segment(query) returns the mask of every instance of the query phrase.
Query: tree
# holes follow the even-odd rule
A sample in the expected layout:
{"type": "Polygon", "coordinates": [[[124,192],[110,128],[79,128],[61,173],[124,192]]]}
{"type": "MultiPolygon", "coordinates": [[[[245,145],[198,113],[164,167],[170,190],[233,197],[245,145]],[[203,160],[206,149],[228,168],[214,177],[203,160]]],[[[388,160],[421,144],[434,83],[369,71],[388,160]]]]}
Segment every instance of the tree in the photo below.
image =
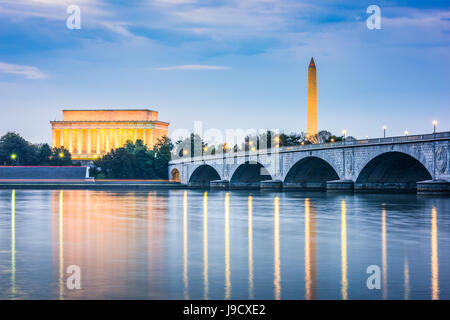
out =
{"type": "Polygon", "coordinates": [[[131,179],[139,177],[139,167],[135,156],[124,148],[117,148],[119,149],[112,150],[101,158],[94,161],[94,166],[91,170],[91,173],[95,176],[101,175],[106,178],[115,179],[131,179]]]}
{"type": "Polygon", "coordinates": [[[72,164],[71,155],[69,151],[63,147],[56,147],[58,148],[53,148],[51,154],[50,158],[49,165],[54,166],[71,166],[72,164]]]}
{"type": "Polygon", "coordinates": [[[156,154],[156,159],[154,167],[155,172],[157,177],[161,179],[168,179],[168,164],[171,159],[171,152],[174,147],[171,141],[167,136],[162,136],[164,137],[159,138],[153,149],[156,154]]]}
{"type": "Polygon", "coordinates": [[[37,159],[36,148],[30,143],[23,138],[18,134],[14,132],[9,132],[0,138],[0,163],[6,165],[37,165],[37,159]]]}
{"type": "Polygon", "coordinates": [[[124,147],[113,150],[101,158],[94,161],[94,165],[90,172],[92,176],[99,178],[118,179],[168,179],[168,163],[171,159],[171,152],[173,145],[170,140],[165,136],[158,139],[153,149],[149,150],[142,140],[138,140],[134,143],[128,140],[124,147]]]}
{"type": "Polygon", "coordinates": [[[304,134],[300,134],[294,133],[289,134],[289,135],[283,133],[279,135],[279,145],[280,147],[289,146],[294,146],[299,145],[302,143],[300,142],[305,140],[305,138],[304,134]]]}
{"type": "Polygon", "coordinates": [[[46,143],[42,144],[35,145],[37,149],[37,160],[38,164],[42,166],[51,165],[52,150],[50,146],[46,143]]]}

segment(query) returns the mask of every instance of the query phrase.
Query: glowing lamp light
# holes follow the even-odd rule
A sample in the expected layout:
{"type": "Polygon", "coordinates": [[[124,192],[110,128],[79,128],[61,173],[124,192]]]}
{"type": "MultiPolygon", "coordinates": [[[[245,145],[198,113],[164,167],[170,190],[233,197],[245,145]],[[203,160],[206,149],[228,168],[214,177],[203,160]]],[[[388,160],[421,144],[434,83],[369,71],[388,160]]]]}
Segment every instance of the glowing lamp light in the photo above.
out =
{"type": "Polygon", "coordinates": [[[334,140],[336,139],[332,138],[330,140],[332,143],[336,141],[334,140]]]}
{"type": "Polygon", "coordinates": [[[206,151],[204,152],[208,151],[208,147],[206,146],[204,146],[203,151],[206,151]]]}
{"type": "Polygon", "coordinates": [[[280,142],[280,138],[279,137],[275,137],[274,141],[275,139],[275,142],[279,143],[280,142]]]}
{"type": "Polygon", "coordinates": [[[343,131],[342,129],[342,134],[345,136],[347,132],[345,129],[343,131]]]}
{"type": "Polygon", "coordinates": [[[406,129],[404,132],[405,137],[406,136],[408,135],[408,131],[406,129]]]}
{"type": "Polygon", "coordinates": [[[249,145],[252,145],[253,143],[253,141],[249,141],[249,145]]]}
{"type": "Polygon", "coordinates": [[[183,155],[187,155],[188,153],[188,151],[187,150],[183,150],[183,155]]]}
{"type": "Polygon", "coordinates": [[[11,153],[11,159],[14,160],[17,158],[17,155],[13,153],[12,155],[11,153]]]}
{"type": "Polygon", "coordinates": [[[302,141],[301,143],[302,147],[304,145],[304,141],[302,141]]]}
{"type": "Polygon", "coordinates": [[[254,146],[253,148],[252,146],[251,151],[255,151],[256,150],[254,146]]]}
{"type": "Polygon", "coordinates": [[[435,119],[433,122],[434,127],[435,126],[437,125],[437,121],[435,119]]]}
{"type": "Polygon", "coordinates": [[[58,158],[63,158],[64,157],[64,153],[62,152],[60,152],[58,156],[60,157],[58,158]]]}

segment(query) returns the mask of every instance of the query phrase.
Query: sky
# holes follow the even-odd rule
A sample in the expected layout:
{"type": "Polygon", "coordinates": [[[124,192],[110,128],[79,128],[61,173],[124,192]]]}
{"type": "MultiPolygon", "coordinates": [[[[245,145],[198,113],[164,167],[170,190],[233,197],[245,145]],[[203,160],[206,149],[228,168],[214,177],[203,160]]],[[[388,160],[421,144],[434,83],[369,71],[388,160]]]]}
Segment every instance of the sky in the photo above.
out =
{"type": "Polygon", "coordinates": [[[412,134],[430,133],[433,129],[432,120],[438,120],[438,131],[450,131],[450,1],[417,1],[248,0],[69,0],[0,0],[0,136],[9,131],[17,132],[32,142],[51,142],[50,120],[62,120],[62,109],[149,108],[158,111],[160,120],[170,122],[169,131],[171,136],[182,129],[192,131],[195,121],[202,121],[204,129],[276,129],[285,133],[306,131],[307,70],[310,59],[314,57],[317,69],[318,111],[319,130],[326,130],[339,134],[344,128],[348,134],[358,138],[383,136],[383,125],[387,125],[387,136],[402,135],[405,130],[412,134]],[[69,5],[78,5],[81,13],[81,29],[69,29],[66,25],[69,5]],[[381,29],[368,29],[366,22],[371,14],[366,12],[369,5],[378,5],[381,11],[381,29]]]}

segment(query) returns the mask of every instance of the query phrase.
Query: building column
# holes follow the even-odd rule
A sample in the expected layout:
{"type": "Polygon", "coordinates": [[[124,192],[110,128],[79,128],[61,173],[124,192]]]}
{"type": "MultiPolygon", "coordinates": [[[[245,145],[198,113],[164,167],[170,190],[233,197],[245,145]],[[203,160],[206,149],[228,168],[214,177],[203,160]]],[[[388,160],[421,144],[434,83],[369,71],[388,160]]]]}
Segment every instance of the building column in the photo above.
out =
{"type": "Polygon", "coordinates": [[[116,129],[118,128],[114,129],[115,143],[115,147],[116,149],[120,147],[119,131],[121,129],[116,129]]]}
{"type": "Polygon", "coordinates": [[[97,133],[96,138],[97,142],[96,151],[97,154],[100,154],[101,143],[100,140],[100,130],[99,127],[96,131],[97,133]]]}
{"type": "Polygon", "coordinates": [[[153,130],[151,129],[147,129],[145,130],[146,132],[146,142],[148,149],[152,149],[154,144],[153,137],[153,130]]]}
{"type": "Polygon", "coordinates": [[[59,147],[63,147],[64,145],[64,129],[60,129],[60,140],[59,147]]]}
{"type": "Polygon", "coordinates": [[[77,153],[80,154],[82,153],[83,143],[82,130],[80,127],[77,131],[78,136],[77,141],[77,153]]]}
{"type": "Polygon", "coordinates": [[[87,129],[87,146],[86,150],[87,154],[91,154],[91,133],[92,129],[87,129]]]}
{"type": "Polygon", "coordinates": [[[105,153],[108,153],[110,150],[110,129],[105,129],[105,153]]]}
{"type": "Polygon", "coordinates": [[[135,143],[138,138],[138,129],[134,129],[134,133],[133,142],[135,143]]]}
{"type": "Polygon", "coordinates": [[[70,154],[71,153],[72,155],[73,151],[73,129],[68,129],[69,139],[69,144],[68,149],[70,154]]]}
{"type": "Polygon", "coordinates": [[[56,146],[56,136],[57,138],[56,130],[58,129],[52,129],[52,148],[55,148],[56,146]]]}

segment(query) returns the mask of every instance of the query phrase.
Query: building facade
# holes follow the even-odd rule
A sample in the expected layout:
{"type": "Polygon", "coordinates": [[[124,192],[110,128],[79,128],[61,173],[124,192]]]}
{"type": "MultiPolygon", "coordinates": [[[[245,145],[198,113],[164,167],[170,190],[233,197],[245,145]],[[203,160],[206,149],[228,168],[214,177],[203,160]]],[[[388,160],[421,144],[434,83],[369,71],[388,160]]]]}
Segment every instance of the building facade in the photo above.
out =
{"type": "Polygon", "coordinates": [[[167,136],[169,123],[158,120],[158,112],[146,109],[124,109],[120,110],[63,110],[63,121],[50,121],[52,129],[52,147],[65,147],[71,154],[73,160],[92,160],[98,158],[114,149],[122,147],[128,140],[134,142],[139,139],[151,149],[157,141],[157,139],[163,136],[167,136]]]}

